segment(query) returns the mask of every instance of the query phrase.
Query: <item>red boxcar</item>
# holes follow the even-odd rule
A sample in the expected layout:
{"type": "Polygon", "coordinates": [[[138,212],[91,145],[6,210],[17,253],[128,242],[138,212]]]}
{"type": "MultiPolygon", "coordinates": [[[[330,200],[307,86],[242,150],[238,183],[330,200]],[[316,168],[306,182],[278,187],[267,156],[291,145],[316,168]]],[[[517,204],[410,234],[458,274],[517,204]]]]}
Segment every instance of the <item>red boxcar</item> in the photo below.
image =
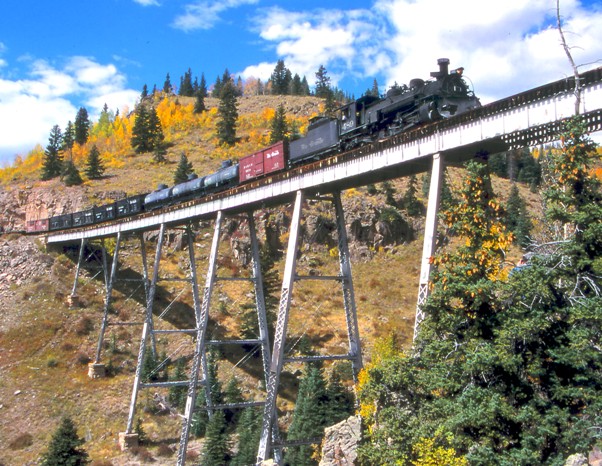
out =
{"type": "Polygon", "coordinates": [[[243,182],[284,169],[288,158],[288,146],[285,142],[281,141],[275,144],[250,155],[244,157],[239,160],[239,176],[240,182],[243,182]]]}
{"type": "Polygon", "coordinates": [[[46,232],[50,229],[48,227],[49,223],[48,219],[40,219],[36,220],[30,220],[26,221],[26,233],[46,232]]]}

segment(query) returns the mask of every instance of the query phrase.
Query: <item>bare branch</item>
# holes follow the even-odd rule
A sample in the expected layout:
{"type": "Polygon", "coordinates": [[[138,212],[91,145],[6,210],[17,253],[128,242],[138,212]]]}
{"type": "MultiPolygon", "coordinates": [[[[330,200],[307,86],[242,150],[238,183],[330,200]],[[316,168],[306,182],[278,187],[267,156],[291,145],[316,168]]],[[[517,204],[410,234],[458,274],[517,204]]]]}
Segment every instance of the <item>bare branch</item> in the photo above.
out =
{"type": "Polygon", "coordinates": [[[575,87],[574,91],[575,99],[575,115],[578,115],[580,112],[581,94],[580,89],[580,79],[578,71],[578,68],[575,63],[571,53],[570,48],[567,43],[564,35],[561,23],[560,8],[560,0],[556,0],[557,27],[561,38],[561,42],[565,52],[572,67],[575,79],[575,87]]]}

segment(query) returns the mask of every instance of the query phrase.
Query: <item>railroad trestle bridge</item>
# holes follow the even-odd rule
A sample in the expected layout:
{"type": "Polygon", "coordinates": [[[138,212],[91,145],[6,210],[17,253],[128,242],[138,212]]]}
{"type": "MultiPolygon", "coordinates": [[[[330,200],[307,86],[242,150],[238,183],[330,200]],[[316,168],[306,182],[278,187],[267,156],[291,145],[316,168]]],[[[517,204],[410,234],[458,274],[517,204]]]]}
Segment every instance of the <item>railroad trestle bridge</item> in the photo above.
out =
{"type": "MultiPolygon", "coordinates": [[[[90,377],[103,377],[105,368],[102,359],[105,335],[109,326],[114,289],[119,280],[120,254],[127,238],[136,238],[142,271],[137,279],[144,292],[144,312],[140,324],[142,328],[137,362],[125,431],[120,434],[120,441],[124,449],[138,442],[134,427],[138,398],[141,390],[154,388],[185,387],[187,391],[180,438],[177,465],[185,464],[190,433],[199,389],[205,386],[206,408],[210,415],[217,409],[230,409],[261,405],[264,412],[257,462],[273,457],[278,463],[284,446],[278,428],[277,403],[283,366],[288,363],[327,360],[350,360],[354,380],[362,367],[362,352],[345,220],[340,192],[350,188],[427,171],[431,172],[414,334],[423,318],[420,308],[427,296],[430,271],[429,258],[434,254],[437,215],[441,182],[445,167],[506,150],[553,142],[563,121],[575,115],[574,77],[522,93],[452,118],[407,132],[377,143],[284,172],[211,196],[114,222],[49,234],[46,241],[55,244],[77,244],[79,255],[71,297],[76,300],[80,269],[86,259],[87,243],[101,239],[102,248],[101,267],[105,284],[104,306],[95,358],[88,368],[90,377]],[[346,323],[346,351],[339,354],[293,357],[286,352],[289,315],[296,310],[290,303],[295,282],[308,279],[330,280],[339,291],[346,323]],[[217,345],[232,345],[252,347],[260,350],[262,375],[266,387],[264,400],[221,405],[212,399],[208,371],[208,348],[217,345]],[[269,337],[259,250],[254,213],[265,207],[292,203],[293,207],[273,343],[269,337]],[[160,329],[156,322],[158,285],[163,279],[160,274],[167,231],[182,228],[188,249],[188,278],[179,280],[189,285],[190,307],[194,316],[187,328],[160,329]],[[299,276],[297,264],[304,207],[307,198],[330,203],[334,210],[338,243],[339,273],[333,276],[299,276]],[[257,320],[258,339],[209,340],[207,330],[215,285],[218,281],[244,281],[249,283],[253,293],[257,320]],[[173,334],[190,335],[188,347],[192,355],[185,380],[150,382],[142,379],[143,364],[148,350],[156,356],[158,335],[167,336],[173,334]],[[218,254],[225,217],[243,217],[251,255],[248,277],[227,277],[219,275],[218,254]],[[199,220],[213,221],[213,233],[203,285],[197,269],[197,255],[193,230],[199,220]],[[158,232],[154,258],[149,268],[144,232],[158,232]],[[110,265],[103,241],[108,238],[115,240],[110,265]]],[[[602,130],[602,68],[581,74],[579,114],[590,132],[602,130]]],[[[169,306],[158,315],[162,317],[169,311],[169,306]]]]}

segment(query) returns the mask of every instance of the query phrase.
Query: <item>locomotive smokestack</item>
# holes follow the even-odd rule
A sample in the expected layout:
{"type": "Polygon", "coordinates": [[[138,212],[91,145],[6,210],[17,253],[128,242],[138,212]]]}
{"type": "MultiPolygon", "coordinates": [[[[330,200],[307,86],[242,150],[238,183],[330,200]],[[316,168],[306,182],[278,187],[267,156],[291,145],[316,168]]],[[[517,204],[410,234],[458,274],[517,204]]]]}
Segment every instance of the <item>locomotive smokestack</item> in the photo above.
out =
{"type": "Polygon", "coordinates": [[[448,68],[450,61],[449,59],[445,58],[442,58],[438,59],[438,64],[440,68],[440,71],[441,75],[447,75],[448,73],[448,68]]]}

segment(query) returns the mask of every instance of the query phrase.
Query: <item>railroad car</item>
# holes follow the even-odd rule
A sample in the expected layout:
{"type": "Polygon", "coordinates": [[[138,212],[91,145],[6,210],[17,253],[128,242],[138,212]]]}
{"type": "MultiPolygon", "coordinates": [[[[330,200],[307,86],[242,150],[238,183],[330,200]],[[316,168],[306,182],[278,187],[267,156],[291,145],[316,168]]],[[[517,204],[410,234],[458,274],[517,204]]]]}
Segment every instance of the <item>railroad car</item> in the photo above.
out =
{"type": "Polygon", "coordinates": [[[289,144],[285,141],[280,141],[266,148],[244,157],[239,160],[239,182],[243,183],[259,177],[285,169],[289,156],[289,144]]]}
{"type": "Polygon", "coordinates": [[[239,163],[234,163],[230,160],[222,162],[221,168],[216,172],[205,177],[203,184],[206,192],[208,193],[220,190],[238,184],[239,172],[239,163]]]}
{"type": "Polygon", "coordinates": [[[172,193],[173,188],[169,187],[164,184],[159,184],[156,190],[149,193],[145,196],[144,201],[144,206],[145,210],[151,210],[159,208],[170,201],[172,193]]]}
{"type": "Polygon", "coordinates": [[[289,162],[290,166],[294,166],[309,160],[316,160],[327,154],[338,150],[340,146],[340,127],[339,122],[336,118],[320,117],[310,123],[306,136],[290,142],[290,149],[289,162]]]}
{"type": "Polygon", "coordinates": [[[181,200],[189,199],[193,197],[196,197],[204,193],[204,181],[205,177],[200,178],[195,174],[190,174],[187,181],[174,185],[172,192],[172,196],[174,199],[181,200]]]}
{"type": "Polygon", "coordinates": [[[30,220],[26,221],[26,233],[34,233],[48,231],[49,227],[49,219],[39,219],[35,220],[30,220]]]}
{"type": "Polygon", "coordinates": [[[118,218],[126,217],[132,215],[142,212],[144,209],[144,200],[147,194],[138,194],[140,195],[135,195],[119,200],[115,202],[116,210],[116,214],[118,218]]]}

